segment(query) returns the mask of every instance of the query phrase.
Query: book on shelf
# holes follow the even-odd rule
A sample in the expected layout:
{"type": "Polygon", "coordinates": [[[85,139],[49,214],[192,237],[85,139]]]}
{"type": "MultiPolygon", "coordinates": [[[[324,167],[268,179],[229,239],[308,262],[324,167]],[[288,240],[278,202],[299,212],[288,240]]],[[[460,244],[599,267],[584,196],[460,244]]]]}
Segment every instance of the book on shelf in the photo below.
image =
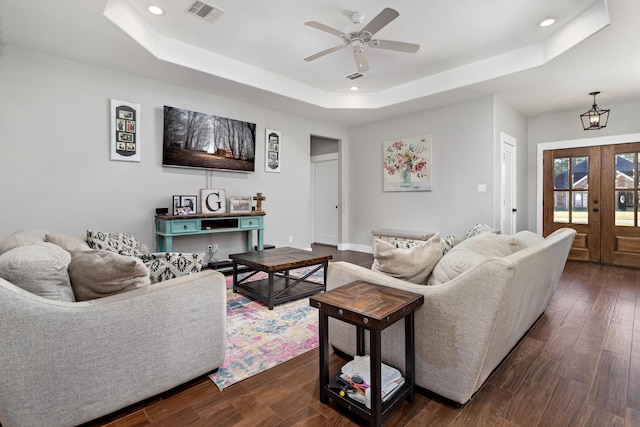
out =
{"type": "MultiPolygon", "coordinates": [[[[382,402],[387,400],[406,382],[400,371],[383,363],[381,365],[381,392],[382,402]]],[[[354,361],[351,361],[343,366],[339,378],[346,383],[351,385],[355,384],[363,391],[370,387],[371,380],[369,372],[354,372],[354,361]],[[352,376],[357,374],[363,382],[357,383],[352,380],[352,376]]]]}
{"type": "MultiPolygon", "coordinates": [[[[395,392],[401,386],[405,383],[404,377],[400,377],[392,381],[384,384],[383,385],[381,393],[381,397],[383,402],[389,399],[395,392]]],[[[338,376],[344,381],[345,384],[352,384],[354,383],[350,377],[343,373],[338,376]]],[[[358,385],[363,391],[370,387],[368,383],[358,384],[358,385]]],[[[355,398],[347,394],[347,396],[352,397],[354,400],[359,401],[357,394],[355,398]]]]}

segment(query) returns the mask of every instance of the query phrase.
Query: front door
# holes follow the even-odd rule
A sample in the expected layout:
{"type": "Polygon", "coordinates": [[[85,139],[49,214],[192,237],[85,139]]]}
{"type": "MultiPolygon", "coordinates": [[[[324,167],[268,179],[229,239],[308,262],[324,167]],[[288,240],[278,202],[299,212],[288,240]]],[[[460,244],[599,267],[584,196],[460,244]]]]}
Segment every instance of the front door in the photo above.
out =
{"type": "Polygon", "coordinates": [[[543,232],[545,236],[560,228],[567,227],[575,229],[577,233],[568,259],[600,263],[601,259],[600,224],[601,202],[600,190],[601,156],[600,147],[585,147],[569,149],[550,150],[543,152],[543,166],[544,170],[543,189],[543,232]]]}
{"type": "Polygon", "coordinates": [[[602,263],[626,266],[640,266],[640,225],[638,197],[640,189],[638,183],[638,167],[640,159],[640,143],[629,143],[602,147],[603,158],[602,179],[603,190],[602,195],[602,209],[607,214],[602,217],[603,232],[602,237],[602,263]]]}
{"type": "Polygon", "coordinates": [[[640,159],[640,143],[626,143],[613,145],[545,151],[543,155],[544,175],[543,198],[543,232],[545,236],[562,227],[570,227],[578,232],[569,256],[570,259],[624,266],[640,267],[640,207],[639,203],[640,191],[639,171],[640,159]]]}

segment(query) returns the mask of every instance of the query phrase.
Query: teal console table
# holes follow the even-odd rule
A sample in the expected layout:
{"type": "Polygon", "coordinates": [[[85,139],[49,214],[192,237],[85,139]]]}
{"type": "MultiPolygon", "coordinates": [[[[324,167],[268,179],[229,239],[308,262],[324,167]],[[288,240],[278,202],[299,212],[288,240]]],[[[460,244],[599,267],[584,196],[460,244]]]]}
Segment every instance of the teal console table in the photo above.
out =
{"type": "Polygon", "coordinates": [[[246,232],[246,252],[251,252],[253,248],[253,230],[257,231],[258,240],[257,244],[258,250],[264,250],[264,211],[256,211],[246,214],[218,214],[214,215],[202,214],[194,214],[186,216],[166,215],[156,215],[155,220],[157,252],[172,252],[173,237],[219,233],[238,232],[246,232]]]}

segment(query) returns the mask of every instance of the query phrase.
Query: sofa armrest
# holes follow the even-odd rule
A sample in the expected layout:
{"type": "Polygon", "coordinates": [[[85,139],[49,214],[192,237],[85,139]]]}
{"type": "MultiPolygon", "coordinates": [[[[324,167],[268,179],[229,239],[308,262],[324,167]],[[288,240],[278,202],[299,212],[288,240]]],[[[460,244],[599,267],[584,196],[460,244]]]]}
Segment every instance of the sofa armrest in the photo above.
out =
{"type": "Polygon", "coordinates": [[[222,364],[226,343],[226,289],[224,276],[218,272],[209,270],[139,289],[95,300],[74,303],[54,301],[36,296],[0,279],[0,335],[2,342],[0,353],[0,422],[4,425],[75,425],[101,416],[169,389],[215,369],[222,364]]]}

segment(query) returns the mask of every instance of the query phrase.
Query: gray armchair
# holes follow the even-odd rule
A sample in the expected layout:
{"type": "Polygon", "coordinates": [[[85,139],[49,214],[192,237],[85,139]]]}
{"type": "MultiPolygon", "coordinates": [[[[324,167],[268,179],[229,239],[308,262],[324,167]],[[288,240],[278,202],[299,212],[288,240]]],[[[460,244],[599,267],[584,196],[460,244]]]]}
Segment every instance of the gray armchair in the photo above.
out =
{"type": "Polygon", "coordinates": [[[0,278],[0,422],[3,427],[48,426],[71,426],[92,420],[165,391],[218,368],[223,362],[226,344],[226,291],[224,275],[208,270],[127,292],[89,301],[70,302],[47,299],[24,290],[0,278]]]}

